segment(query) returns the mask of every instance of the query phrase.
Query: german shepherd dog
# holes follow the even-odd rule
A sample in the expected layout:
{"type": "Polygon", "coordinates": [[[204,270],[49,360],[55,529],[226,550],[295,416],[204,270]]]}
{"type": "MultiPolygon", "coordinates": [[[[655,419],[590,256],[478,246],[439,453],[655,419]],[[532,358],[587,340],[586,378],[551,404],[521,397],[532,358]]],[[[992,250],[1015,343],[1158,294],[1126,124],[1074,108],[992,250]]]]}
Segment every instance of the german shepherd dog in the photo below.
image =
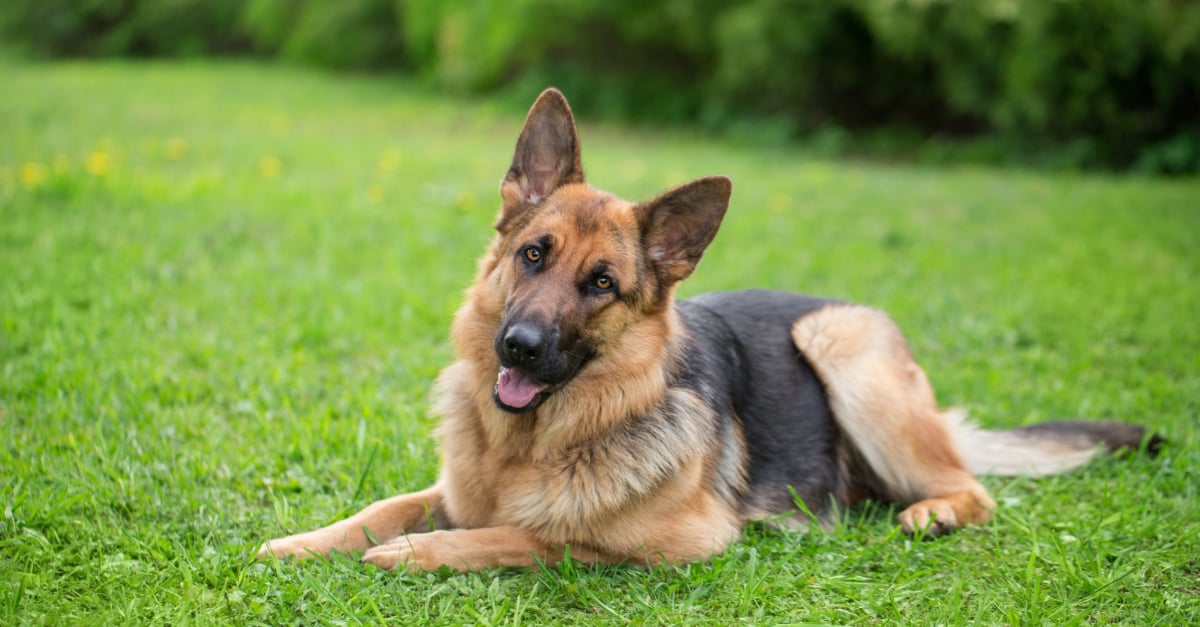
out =
{"type": "Polygon", "coordinates": [[[1142,446],[1143,427],[1113,422],[1056,422],[1000,432],[969,427],[960,412],[939,410],[929,383],[894,323],[878,310],[839,301],[763,290],[708,294],[678,302],[674,287],[693,272],[723,219],[731,194],[731,179],[715,175],[683,184],[648,202],[631,203],[592,187],[584,181],[578,135],[570,108],[560,91],[548,88],[532,105],[501,188],[502,203],[491,242],[451,330],[456,359],[437,379],[435,390],[443,464],[438,482],[428,489],[376,502],[351,517],[317,530],[268,541],[257,556],[327,556],[331,551],[361,552],[362,560],[384,568],[471,570],[556,563],[566,555],[585,563],[675,563],[703,560],[724,550],[753,519],[801,528],[813,517],[828,525],[833,511],[869,497],[901,505],[898,524],[907,532],[934,535],[989,520],[995,504],[974,473],[1041,475],[1076,468],[1101,450],[1142,446]]]}

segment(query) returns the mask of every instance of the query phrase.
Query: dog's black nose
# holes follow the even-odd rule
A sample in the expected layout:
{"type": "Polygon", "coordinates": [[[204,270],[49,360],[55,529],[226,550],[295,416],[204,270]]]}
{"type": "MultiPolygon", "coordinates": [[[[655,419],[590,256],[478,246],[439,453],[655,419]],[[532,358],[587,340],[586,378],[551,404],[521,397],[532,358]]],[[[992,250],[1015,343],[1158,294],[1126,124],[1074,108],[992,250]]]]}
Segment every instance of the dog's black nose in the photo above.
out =
{"type": "Polygon", "coordinates": [[[540,327],[526,323],[518,323],[511,326],[506,333],[503,340],[503,347],[508,357],[517,365],[530,366],[539,361],[545,354],[547,340],[546,335],[540,327]]]}

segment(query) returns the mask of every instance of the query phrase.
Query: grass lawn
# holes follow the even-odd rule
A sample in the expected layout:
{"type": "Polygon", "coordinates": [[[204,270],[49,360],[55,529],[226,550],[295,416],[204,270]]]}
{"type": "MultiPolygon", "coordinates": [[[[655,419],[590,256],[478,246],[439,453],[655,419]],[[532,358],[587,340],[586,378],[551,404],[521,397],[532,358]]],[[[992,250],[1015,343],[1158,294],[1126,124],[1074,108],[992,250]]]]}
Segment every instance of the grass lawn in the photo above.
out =
{"type": "Polygon", "coordinates": [[[1113,417],[1150,424],[1172,442],[1159,458],[1109,458],[1069,475],[1045,479],[985,479],[1000,505],[995,522],[929,543],[900,536],[890,507],[855,507],[836,530],[796,536],[757,528],[712,563],[645,569],[570,565],[543,571],[502,570],[468,575],[384,573],[344,559],[301,565],[250,560],[261,540],[331,522],[380,497],[425,487],[438,473],[426,396],[432,377],[449,359],[447,326],[485,244],[523,112],[494,103],[452,102],[390,77],[337,77],[284,68],[237,64],[0,64],[0,620],[0,624],[374,623],[417,624],[775,624],[779,623],[1200,624],[1200,182],[977,169],[931,169],[815,160],[798,151],[764,150],[645,130],[583,123],[584,163],[592,182],[626,197],[642,198],[699,175],[727,173],[736,185],[726,225],[684,292],[759,286],[850,298],[889,310],[906,331],[945,404],[966,404],[985,426],[1012,426],[1059,417],[1113,417]]]}

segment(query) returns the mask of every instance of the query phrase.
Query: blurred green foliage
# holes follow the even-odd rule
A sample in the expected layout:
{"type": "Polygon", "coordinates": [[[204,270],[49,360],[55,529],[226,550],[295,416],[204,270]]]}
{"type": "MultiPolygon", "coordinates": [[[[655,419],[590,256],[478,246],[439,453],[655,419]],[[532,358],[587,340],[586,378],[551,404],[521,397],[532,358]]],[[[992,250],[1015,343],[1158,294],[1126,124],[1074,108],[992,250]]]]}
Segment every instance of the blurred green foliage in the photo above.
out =
{"type": "Polygon", "coordinates": [[[404,56],[404,47],[400,35],[400,8],[394,0],[246,0],[238,24],[249,38],[255,51],[303,63],[336,68],[384,68],[401,66],[404,56]]]}
{"type": "Polygon", "coordinates": [[[0,7],[0,34],[5,44],[35,56],[158,56],[162,55],[185,56],[231,52],[245,49],[246,40],[230,26],[236,23],[242,3],[238,0],[6,0],[0,7]]]}
{"type": "Polygon", "coordinates": [[[1066,165],[1173,173],[1200,172],[1200,2],[1184,0],[751,0],[737,4],[710,0],[506,0],[338,0],[8,0],[0,11],[0,25],[6,40],[35,55],[136,55],[257,54],[334,68],[400,69],[421,74],[447,90],[466,93],[504,89],[523,94],[552,83],[565,89],[579,113],[648,121],[683,121],[773,142],[811,135],[833,145],[864,132],[884,134],[883,144],[985,135],[999,151],[1032,154],[1049,149],[1066,165]]]}

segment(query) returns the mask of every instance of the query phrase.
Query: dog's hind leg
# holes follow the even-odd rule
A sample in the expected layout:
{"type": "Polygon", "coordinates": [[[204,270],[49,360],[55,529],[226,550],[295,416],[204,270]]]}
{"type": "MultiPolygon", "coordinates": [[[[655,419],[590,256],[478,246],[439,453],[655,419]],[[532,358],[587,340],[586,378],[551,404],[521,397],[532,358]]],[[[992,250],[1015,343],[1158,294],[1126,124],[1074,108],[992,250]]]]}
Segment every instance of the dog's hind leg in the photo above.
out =
{"type": "Polygon", "coordinates": [[[963,525],[988,521],[995,505],[985,489],[967,469],[925,375],[915,362],[901,332],[884,313],[858,305],[830,305],[799,318],[793,325],[791,337],[825,385],[833,415],[854,454],[870,469],[872,488],[907,508],[898,517],[905,532],[943,533],[963,525]]]}

